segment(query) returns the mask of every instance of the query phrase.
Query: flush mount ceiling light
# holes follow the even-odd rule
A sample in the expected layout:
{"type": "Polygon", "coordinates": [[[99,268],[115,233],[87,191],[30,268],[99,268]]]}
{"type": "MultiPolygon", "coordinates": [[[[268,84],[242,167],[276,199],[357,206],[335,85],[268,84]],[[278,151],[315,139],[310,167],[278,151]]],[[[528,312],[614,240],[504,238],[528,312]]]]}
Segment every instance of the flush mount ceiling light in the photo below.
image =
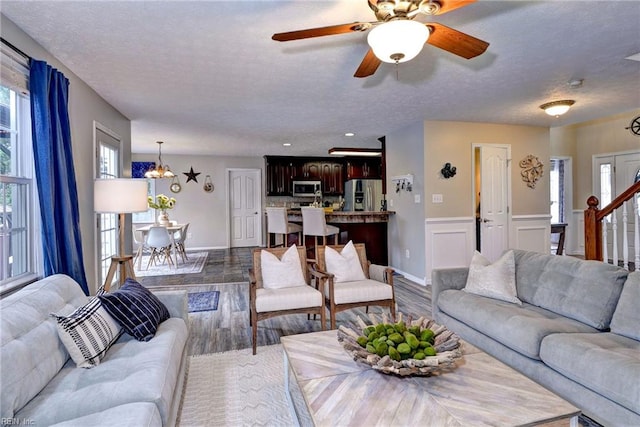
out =
{"type": "Polygon", "coordinates": [[[161,147],[164,141],[157,141],[159,148],[158,163],[155,167],[148,170],[145,174],[145,178],[159,179],[160,178],[172,178],[176,175],[170,170],[169,165],[163,165],[161,155],[161,147]]]}
{"type": "Polygon", "coordinates": [[[389,63],[399,63],[409,61],[418,55],[422,49],[429,36],[429,29],[423,24],[419,22],[405,19],[400,19],[383,23],[375,27],[369,32],[367,40],[375,55],[379,60],[389,63]]]}
{"type": "Polygon", "coordinates": [[[382,155],[382,151],[379,149],[357,148],[334,147],[328,150],[329,155],[344,156],[359,156],[378,157],[382,155]]]}
{"type": "Polygon", "coordinates": [[[574,100],[561,100],[557,101],[546,103],[539,107],[544,110],[546,114],[557,117],[566,113],[571,107],[575,102],[574,100]]]}

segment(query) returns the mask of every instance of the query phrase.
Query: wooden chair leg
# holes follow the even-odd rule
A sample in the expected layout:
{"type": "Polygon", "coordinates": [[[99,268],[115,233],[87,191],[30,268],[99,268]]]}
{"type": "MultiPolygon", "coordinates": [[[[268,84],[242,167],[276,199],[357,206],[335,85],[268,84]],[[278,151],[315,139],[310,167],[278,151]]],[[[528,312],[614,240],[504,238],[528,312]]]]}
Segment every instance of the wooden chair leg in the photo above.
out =
{"type": "Polygon", "coordinates": [[[250,316],[250,320],[252,324],[252,345],[253,355],[257,354],[256,353],[257,341],[257,319],[253,318],[253,313],[251,313],[250,316]]]}
{"type": "Polygon", "coordinates": [[[267,233],[267,248],[271,248],[271,233],[267,233]]]}

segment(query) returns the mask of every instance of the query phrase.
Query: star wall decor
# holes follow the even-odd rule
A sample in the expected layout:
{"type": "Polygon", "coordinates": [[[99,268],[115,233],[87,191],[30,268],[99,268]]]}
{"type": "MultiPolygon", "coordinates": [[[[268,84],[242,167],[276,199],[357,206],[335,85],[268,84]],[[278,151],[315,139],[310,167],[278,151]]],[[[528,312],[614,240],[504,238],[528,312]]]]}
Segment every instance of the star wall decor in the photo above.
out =
{"type": "Polygon", "coordinates": [[[183,172],[183,174],[187,176],[187,183],[192,180],[196,182],[197,184],[197,175],[200,175],[200,173],[194,172],[193,167],[191,167],[189,172],[183,172]]]}

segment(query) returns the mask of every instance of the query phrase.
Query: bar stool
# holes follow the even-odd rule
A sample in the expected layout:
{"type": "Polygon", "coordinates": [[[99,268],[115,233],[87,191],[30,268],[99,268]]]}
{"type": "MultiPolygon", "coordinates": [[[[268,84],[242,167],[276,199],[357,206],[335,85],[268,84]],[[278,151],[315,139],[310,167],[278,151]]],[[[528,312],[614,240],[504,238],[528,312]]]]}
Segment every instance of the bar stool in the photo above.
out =
{"type": "Polygon", "coordinates": [[[325,213],[324,208],[302,207],[301,209],[303,220],[303,236],[314,236],[314,259],[317,260],[318,235],[323,237],[323,246],[326,246],[326,236],[334,235],[334,244],[338,245],[338,238],[340,231],[338,227],[326,224],[325,213]]]}
{"type": "Polygon", "coordinates": [[[301,236],[302,228],[300,225],[288,222],[286,207],[266,207],[267,217],[267,246],[271,248],[271,241],[270,234],[283,234],[283,245],[284,247],[288,246],[288,235],[296,232],[299,245],[303,245],[301,236]]]}

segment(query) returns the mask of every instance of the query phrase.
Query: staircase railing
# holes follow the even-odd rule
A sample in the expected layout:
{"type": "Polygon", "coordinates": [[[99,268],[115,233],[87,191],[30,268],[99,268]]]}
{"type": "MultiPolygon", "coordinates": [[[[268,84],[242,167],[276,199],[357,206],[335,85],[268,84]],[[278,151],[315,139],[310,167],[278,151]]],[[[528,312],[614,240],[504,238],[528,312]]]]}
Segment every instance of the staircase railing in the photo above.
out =
{"type": "Polygon", "coordinates": [[[619,247],[622,247],[622,266],[627,269],[640,269],[640,213],[636,194],[640,193],[640,181],[635,183],[602,209],[598,209],[599,199],[592,195],[587,201],[588,208],[584,212],[585,258],[591,260],[598,260],[612,263],[616,265],[620,264],[619,247]],[[606,223],[611,223],[611,237],[612,255],[608,254],[609,238],[609,228],[606,223]],[[629,256],[629,248],[633,248],[634,257],[632,266],[629,256]],[[629,205],[633,206],[631,210],[632,219],[629,218],[629,205]],[[633,230],[629,229],[629,223],[633,224],[633,230]],[[632,239],[629,239],[629,234],[632,234],[632,239]],[[630,240],[633,240],[633,246],[631,246],[630,240]],[[619,221],[622,225],[620,231],[619,221]],[[620,246],[620,237],[622,241],[620,246]]]}

